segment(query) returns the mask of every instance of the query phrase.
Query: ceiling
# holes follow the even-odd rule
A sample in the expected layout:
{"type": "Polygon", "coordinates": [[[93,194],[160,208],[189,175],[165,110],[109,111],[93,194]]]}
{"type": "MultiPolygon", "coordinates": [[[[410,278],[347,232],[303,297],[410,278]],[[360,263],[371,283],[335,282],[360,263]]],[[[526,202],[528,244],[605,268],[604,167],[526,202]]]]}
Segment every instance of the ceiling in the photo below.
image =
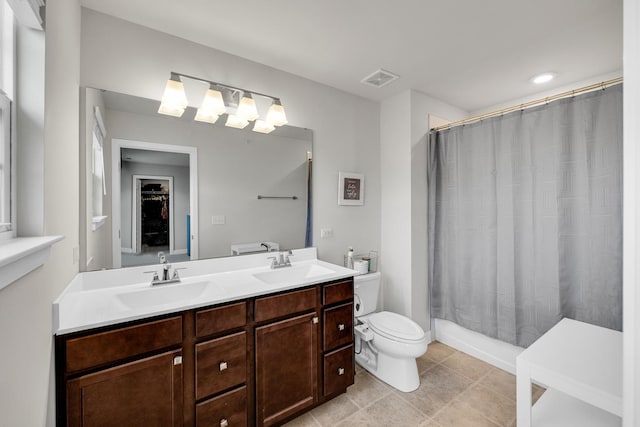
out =
{"type": "Polygon", "coordinates": [[[468,111],[473,111],[558,87],[622,70],[622,0],[404,0],[400,1],[378,0],[180,0],[81,0],[83,6],[316,81],[373,100],[381,100],[408,89],[414,89],[468,111]],[[361,84],[360,80],[380,68],[399,74],[400,78],[382,89],[361,84]],[[558,77],[543,87],[532,85],[530,78],[548,70],[558,77]]]}

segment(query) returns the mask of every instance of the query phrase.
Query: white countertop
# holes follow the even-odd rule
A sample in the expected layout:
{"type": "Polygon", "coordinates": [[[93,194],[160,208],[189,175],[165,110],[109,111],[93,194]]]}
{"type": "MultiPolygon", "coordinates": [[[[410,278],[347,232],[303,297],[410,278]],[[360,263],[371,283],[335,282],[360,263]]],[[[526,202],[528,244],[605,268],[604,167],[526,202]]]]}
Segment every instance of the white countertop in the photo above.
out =
{"type": "Polygon", "coordinates": [[[59,335],[206,306],[302,287],[353,276],[356,271],[318,260],[315,248],[294,250],[290,266],[271,270],[268,257],[274,256],[275,252],[171,264],[173,268],[185,268],[180,271],[181,283],[150,286],[151,276],[147,271],[160,271],[161,267],[156,265],[93,272],[79,273],[53,303],[53,333],[59,335]]]}

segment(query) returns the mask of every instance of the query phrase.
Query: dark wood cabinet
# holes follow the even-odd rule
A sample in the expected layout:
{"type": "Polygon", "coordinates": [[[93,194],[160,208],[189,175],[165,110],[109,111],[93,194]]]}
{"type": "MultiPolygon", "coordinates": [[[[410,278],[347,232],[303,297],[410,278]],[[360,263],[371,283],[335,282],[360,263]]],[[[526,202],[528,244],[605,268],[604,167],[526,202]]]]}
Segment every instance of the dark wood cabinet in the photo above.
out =
{"type": "Polygon", "coordinates": [[[322,286],[323,316],[323,397],[331,397],[343,391],[354,382],[355,367],[354,350],[354,335],[353,324],[354,320],[353,301],[354,296],[353,281],[349,279],[322,286]]]}
{"type": "Polygon", "coordinates": [[[243,386],[234,390],[204,401],[196,405],[196,427],[229,427],[244,426],[248,425],[247,406],[247,387],[243,386]]]}
{"type": "Polygon", "coordinates": [[[245,383],[247,367],[246,342],[246,331],[238,333],[201,343],[196,345],[196,401],[203,398],[241,384],[245,383]]]}
{"type": "Polygon", "coordinates": [[[317,363],[318,357],[317,344],[319,321],[316,313],[312,312],[256,328],[255,335],[256,371],[256,413],[258,426],[269,426],[274,425],[312,405],[317,401],[317,363]]]}
{"type": "Polygon", "coordinates": [[[88,426],[120,427],[125,425],[174,427],[183,425],[182,394],[183,387],[181,351],[173,351],[145,358],[91,374],[84,375],[67,382],[68,426],[88,426]]]}
{"type": "Polygon", "coordinates": [[[265,426],[280,425],[345,391],[353,383],[354,367],[353,340],[353,280],[349,278],[273,294],[136,321],[68,334],[56,337],[57,426],[73,427],[139,425],[144,426],[265,426]]]}

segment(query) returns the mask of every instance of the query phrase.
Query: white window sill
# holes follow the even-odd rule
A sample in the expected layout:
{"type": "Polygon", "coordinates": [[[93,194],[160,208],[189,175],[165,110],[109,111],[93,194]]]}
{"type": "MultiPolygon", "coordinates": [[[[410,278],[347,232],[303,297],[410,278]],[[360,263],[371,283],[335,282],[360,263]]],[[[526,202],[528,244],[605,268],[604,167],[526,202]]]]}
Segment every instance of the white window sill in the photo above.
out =
{"type": "Polygon", "coordinates": [[[45,236],[41,237],[21,237],[0,242],[0,290],[45,263],[50,254],[50,249],[53,244],[63,239],[63,236],[45,236]]]}
{"type": "Polygon", "coordinates": [[[107,217],[108,216],[95,216],[93,217],[92,218],[92,231],[95,231],[105,224],[107,217]]]}

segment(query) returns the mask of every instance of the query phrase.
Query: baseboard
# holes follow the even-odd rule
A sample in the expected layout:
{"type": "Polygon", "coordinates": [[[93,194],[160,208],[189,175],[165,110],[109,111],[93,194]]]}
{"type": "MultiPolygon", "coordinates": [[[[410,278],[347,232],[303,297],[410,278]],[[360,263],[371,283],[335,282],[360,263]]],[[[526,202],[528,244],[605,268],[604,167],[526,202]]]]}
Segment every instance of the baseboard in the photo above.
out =
{"type": "Polygon", "coordinates": [[[435,338],[442,343],[461,351],[486,362],[496,367],[509,372],[515,375],[516,371],[516,357],[525,349],[486,336],[482,334],[464,328],[452,322],[440,319],[434,319],[435,338]]]}
{"type": "Polygon", "coordinates": [[[131,248],[121,248],[121,252],[124,253],[135,253],[135,251],[131,248]]]}
{"type": "Polygon", "coordinates": [[[171,255],[182,255],[187,254],[187,249],[178,249],[171,252],[171,255]]]}

